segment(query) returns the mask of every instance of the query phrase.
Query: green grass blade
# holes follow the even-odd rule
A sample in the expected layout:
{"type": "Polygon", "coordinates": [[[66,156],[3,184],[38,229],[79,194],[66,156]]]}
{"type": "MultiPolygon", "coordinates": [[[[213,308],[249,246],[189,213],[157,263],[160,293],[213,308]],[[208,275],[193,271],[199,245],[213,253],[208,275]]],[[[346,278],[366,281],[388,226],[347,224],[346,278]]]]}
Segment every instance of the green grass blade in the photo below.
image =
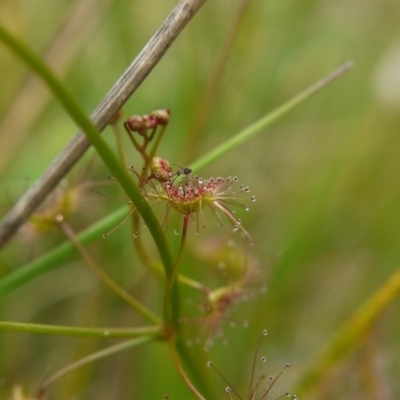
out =
{"type": "MultiPolygon", "coordinates": [[[[24,284],[34,279],[42,274],[66,263],[79,253],[71,241],[66,241],[51,251],[2,278],[0,281],[0,298],[10,293],[24,284]]],[[[87,245],[101,238],[102,234],[115,227],[116,222],[125,217],[129,211],[128,207],[123,207],[104,218],[100,221],[78,234],[77,238],[82,245],[87,245]]]]}
{"type": "Polygon", "coordinates": [[[51,335],[75,337],[77,336],[82,337],[113,338],[128,338],[148,336],[158,337],[162,337],[162,330],[159,326],[128,328],[91,328],[83,327],[61,326],[50,325],[12,322],[4,321],[0,321],[0,331],[9,331],[33,334],[31,333],[51,335]]]}
{"type": "Polygon", "coordinates": [[[303,374],[295,392],[300,395],[305,395],[317,387],[320,382],[336,364],[363,343],[363,339],[376,321],[390,304],[397,298],[400,292],[400,269],[397,269],[383,285],[376,290],[337,331],[315,358],[312,363],[303,374]]]}
{"type": "Polygon", "coordinates": [[[194,170],[199,170],[207,166],[216,161],[242,144],[258,134],[263,132],[266,128],[288,113],[324,88],[354,67],[352,62],[347,62],[328,75],[306,89],[285,103],[268,114],[244,129],[209,152],[201,158],[190,164],[190,167],[194,170]]]}

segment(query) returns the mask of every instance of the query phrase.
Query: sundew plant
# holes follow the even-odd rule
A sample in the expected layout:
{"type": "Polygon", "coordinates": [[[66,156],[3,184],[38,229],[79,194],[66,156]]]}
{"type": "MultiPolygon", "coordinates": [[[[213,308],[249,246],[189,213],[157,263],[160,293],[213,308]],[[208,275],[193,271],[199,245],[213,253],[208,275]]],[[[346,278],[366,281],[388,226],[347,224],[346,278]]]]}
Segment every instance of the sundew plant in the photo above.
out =
{"type": "Polygon", "coordinates": [[[0,171],[1,207],[0,236],[0,400],[86,399],[215,399],[236,400],[395,398],[399,388],[397,295],[400,289],[398,239],[398,112],[399,98],[394,90],[398,47],[387,38],[397,36],[396,3],[367,1],[361,9],[344,1],[323,3],[207,0],[154,1],[96,0],[65,2],[4,1],[0,6],[0,171]]]}

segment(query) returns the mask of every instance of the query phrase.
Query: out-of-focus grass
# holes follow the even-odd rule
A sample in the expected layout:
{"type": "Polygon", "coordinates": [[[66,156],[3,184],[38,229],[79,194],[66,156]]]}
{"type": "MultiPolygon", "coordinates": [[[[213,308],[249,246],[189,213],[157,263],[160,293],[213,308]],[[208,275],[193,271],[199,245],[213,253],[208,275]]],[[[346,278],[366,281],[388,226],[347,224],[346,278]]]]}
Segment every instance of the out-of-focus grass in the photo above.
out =
{"type": "MultiPolygon", "coordinates": [[[[346,60],[355,60],[355,70],[255,139],[200,173],[204,175],[238,175],[241,182],[249,185],[258,198],[243,222],[257,242],[254,250],[264,270],[269,291],[233,311],[232,317],[239,322],[249,319],[249,329],[225,327],[227,346],[216,345],[205,356],[199,345],[192,350],[200,372],[208,381],[217,399],[223,397],[224,384],[204,364],[210,357],[239,390],[248,384],[254,350],[261,330],[266,327],[270,333],[262,347],[268,359],[266,374],[276,373],[287,361],[293,365],[277,385],[281,391],[291,390],[319,349],[344,322],[400,265],[399,162],[400,158],[399,123],[400,94],[392,89],[399,83],[400,32],[398,26],[399,5],[396,0],[356,2],[251,1],[213,101],[211,113],[196,149],[190,148],[194,117],[235,12],[231,1],[209,1],[126,106],[125,115],[144,113],[163,106],[172,109],[172,119],[159,153],[176,164],[188,163],[188,153],[193,159],[280,104],[346,60]]],[[[123,326],[137,323],[121,302],[102,288],[78,260],[32,282],[1,301],[1,319],[66,325],[123,326]]],[[[118,0],[95,33],[87,41],[65,81],[89,113],[172,8],[174,1],[136,1],[118,0]]],[[[135,398],[160,399],[165,392],[175,399],[190,397],[171,365],[168,353],[162,345],[149,345],[141,349],[133,349],[71,374],[54,387],[53,398],[135,398]]],[[[398,392],[399,352],[397,340],[400,330],[398,319],[399,301],[394,301],[390,309],[378,320],[371,335],[360,338],[358,347],[316,389],[316,398],[388,398],[398,392]]],[[[50,372],[106,344],[100,341],[0,333],[0,377],[7,390],[15,383],[30,388],[50,372]]],[[[74,126],[58,104],[51,102],[37,124],[30,128],[23,143],[2,174],[3,205],[7,206],[9,191],[14,199],[24,190],[26,178],[33,182],[74,134],[74,126]]],[[[164,288],[138,265],[132,250],[127,226],[89,248],[110,274],[155,309],[159,308],[164,288]]],[[[14,12],[1,14],[36,49],[41,50],[50,42],[70,3],[42,1],[33,3],[20,1],[14,12]]],[[[0,52],[1,117],[5,115],[26,71],[1,47],[0,52]]],[[[35,238],[20,255],[21,242],[10,244],[0,257],[0,273],[4,275],[28,261],[37,247],[46,248],[46,239],[35,238]]],[[[106,214],[105,201],[113,208],[121,204],[98,196],[99,209],[86,213],[89,222],[106,214]]],[[[209,271],[195,257],[188,255],[192,272],[206,281],[209,271]]],[[[214,220],[210,219],[199,240],[214,234],[229,237],[227,229],[215,231],[214,220]]],[[[95,164],[90,173],[104,178],[108,172],[95,164]]],[[[129,163],[140,162],[132,150],[129,163]]],[[[0,156],[8,150],[2,146],[0,156]]],[[[12,130],[1,135],[12,135],[12,130]]]]}

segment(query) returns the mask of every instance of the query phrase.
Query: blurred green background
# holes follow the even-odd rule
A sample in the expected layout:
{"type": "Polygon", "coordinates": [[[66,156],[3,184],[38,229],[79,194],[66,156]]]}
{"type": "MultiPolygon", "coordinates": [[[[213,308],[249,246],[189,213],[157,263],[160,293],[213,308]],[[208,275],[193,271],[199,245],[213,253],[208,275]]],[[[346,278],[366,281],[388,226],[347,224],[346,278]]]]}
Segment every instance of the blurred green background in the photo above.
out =
{"type": "MultiPolygon", "coordinates": [[[[239,326],[224,325],[224,337],[205,355],[200,344],[191,349],[197,368],[218,400],[226,397],[222,380],[204,365],[211,358],[238,391],[246,394],[253,356],[262,328],[270,331],[261,348],[268,360],[264,368],[266,375],[275,374],[289,361],[293,367],[276,384],[276,395],[294,388],[316,353],[353,312],[400,267],[400,31],[399,27],[400,3],[396,0],[337,1],[249,0],[244,8],[233,36],[230,32],[241,2],[229,0],[208,1],[126,105],[123,115],[144,114],[158,108],[169,108],[173,114],[159,153],[177,165],[186,165],[287,100],[347,60],[356,62],[351,72],[256,137],[205,170],[194,172],[207,176],[238,175],[242,183],[250,186],[257,200],[242,221],[257,243],[250,250],[261,266],[267,291],[232,309],[231,317],[239,326]],[[216,69],[228,37],[234,40],[219,76],[216,69]],[[249,328],[238,327],[248,319],[249,328]]],[[[97,105],[175,5],[175,1],[133,0],[26,1],[0,0],[0,19],[43,56],[52,48],[52,65],[89,114],[97,105]],[[65,28],[77,15],[85,17],[66,32],[65,28]],[[63,32],[66,42],[56,42],[63,32]]],[[[2,215],[43,171],[74,135],[76,128],[59,104],[48,96],[46,88],[29,75],[25,66],[0,45],[0,181],[2,215]]],[[[132,326],[141,322],[89,272],[79,258],[27,284],[1,300],[0,320],[87,326],[132,326]]],[[[50,399],[162,399],[165,392],[174,400],[192,398],[176,373],[164,344],[158,344],[130,350],[73,372],[51,388],[50,399]]],[[[359,338],[359,342],[306,398],[331,399],[394,399],[400,391],[399,301],[395,297],[368,334],[359,338]]],[[[105,346],[106,342],[1,332],[0,337],[0,398],[9,398],[10,388],[19,383],[28,391],[53,372],[76,359],[105,346]]],[[[89,248],[110,274],[154,310],[160,310],[163,293],[162,284],[136,262],[127,225],[104,241],[100,239],[89,248]]],[[[20,235],[0,255],[0,276],[7,275],[64,239],[60,233],[26,240],[20,235]]],[[[210,271],[196,255],[196,246],[216,234],[219,241],[231,237],[228,229],[214,229],[215,223],[211,216],[204,231],[188,247],[185,271],[208,283],[210,271]]],[[[84,217],[76,229],[100,219],[124,203],[91,194],[80,211],[84,217]]],[[[99,159],[87,167],[92,151],[74,172],[95,180],[105,180],[108,172],[99,159]]],[[[184,307],[189,309],[200,297],[187,290],[184,307]]],[[[141,158],[131,150],[128,162],[137,166],[141,158]]],[[[108,129],[104,134],[113,145],[112,132],[108,129]]]]}

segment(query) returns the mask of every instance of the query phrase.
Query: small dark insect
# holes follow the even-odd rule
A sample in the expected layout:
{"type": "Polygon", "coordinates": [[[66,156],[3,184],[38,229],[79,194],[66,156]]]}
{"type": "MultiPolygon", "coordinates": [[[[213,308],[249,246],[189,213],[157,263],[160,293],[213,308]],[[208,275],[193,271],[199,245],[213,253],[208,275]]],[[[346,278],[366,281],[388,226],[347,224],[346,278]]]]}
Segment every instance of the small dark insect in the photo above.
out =
{"type": "Polygon", "coordinates": [[[188,167],[184,167],[182,168],[181,168],[174,173],[174,176],[178,176],[185,175],[185,176],[189,175],[192,171],[192,169],[188,167]]]}

